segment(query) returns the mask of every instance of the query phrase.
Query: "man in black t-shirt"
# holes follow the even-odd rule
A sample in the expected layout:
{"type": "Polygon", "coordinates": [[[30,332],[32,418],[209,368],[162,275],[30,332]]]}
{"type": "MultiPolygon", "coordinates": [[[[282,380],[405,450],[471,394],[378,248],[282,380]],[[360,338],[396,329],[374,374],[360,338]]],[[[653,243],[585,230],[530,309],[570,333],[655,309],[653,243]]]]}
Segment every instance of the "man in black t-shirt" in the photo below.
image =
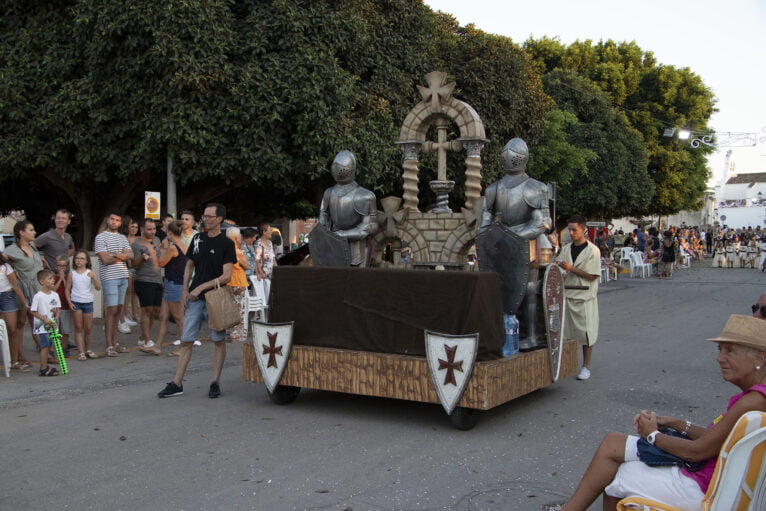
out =
{"type": "MultiPolygon", "coordinates": [[[[202,321],[207,320],[207,312],[204,294],[216,286],[216,281],[221,285],[226,285],[231,279],[233,265],[236,261],[235,244],[221,232],[221,225],[226,215],[226,209],[222,204],[207,204],[201,219],[207,231],[194,235],[186,253],[188,260],[184,274],[184,282],[181,301],[185,309],[184,324],[177,368],[175,376],[157,396],[161,398],[169,397],[183,394],[183,380],[192,352],[193,343],[197,340],[202,321]]],[[[226,354],[225,331],[210,330],[210,334],[215,346],[215,360],[213,370],[213,380],[210,386],[209,397],[216,398],[220,396],[219,381],[226,354]]]]}

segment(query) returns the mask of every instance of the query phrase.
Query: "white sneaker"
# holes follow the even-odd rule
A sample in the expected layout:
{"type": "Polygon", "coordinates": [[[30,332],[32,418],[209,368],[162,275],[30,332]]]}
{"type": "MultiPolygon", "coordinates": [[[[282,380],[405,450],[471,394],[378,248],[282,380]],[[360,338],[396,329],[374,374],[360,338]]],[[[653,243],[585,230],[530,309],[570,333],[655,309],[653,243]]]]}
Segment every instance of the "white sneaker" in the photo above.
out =
{"type": "Polygon", "coordinates": [[[202,346],[202,345],[201,341],[197,340],[193,342],[193,345],[196,346],[202,346]]]}
{"type": "Polygon", "coordinates": [[[577,380],[586,380],[590,378],[591,374],[590,370],[586,367],[582,367],[576,377],[577,380]]]}
{"type": "Polygon", "coordinates": [[[151,348],[155,346],[155,343],[152,341],[154,340],[149,340],[145,342],[144,345],[145,348],[151,348]]]}
{"type": "Polygon", "coordinates": [[[117,329],[120,333],[127,334],[131,333],[131,329],[129,325],[127,323],[121,322],[118,325],[117,329]]]}
{"type": "Polygon", "coordinates": [[[181,340],[180,339],[178,339],[176,340],[172,343],[174,346],[179,346],[181,344],[181,340]]]}
{"type": "Polygon", "coordinates": [[[145,342],[142,340],[138,340],[137,342],[137,346],[139,347],[143,347],[145,346],[145,342]]]}
{"type": "Polygon", "coordinates": [[[132,327],[137,326],[138,326],[138,322],[135,321],[127,317],[126,316],[123,320],[123,322],[132,327]]]}

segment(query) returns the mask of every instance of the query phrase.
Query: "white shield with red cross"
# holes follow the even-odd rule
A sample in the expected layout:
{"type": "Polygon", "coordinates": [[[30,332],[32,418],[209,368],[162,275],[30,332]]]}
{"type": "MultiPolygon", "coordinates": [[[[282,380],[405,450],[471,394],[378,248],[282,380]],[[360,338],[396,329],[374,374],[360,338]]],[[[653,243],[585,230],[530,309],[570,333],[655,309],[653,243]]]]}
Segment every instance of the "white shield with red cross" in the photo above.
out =
{"type": "Polygon", "coordinates": [[[273,392],[277,387],[285,369],[288,361],[292,346],[293,322],[279,323],[265,323],[256,321],[252,323],[253,327],[253,343],[260,372],[269,392],[273,392]]]}
{"type": "Polygon", "coordinates": [[[453,411],[461,399],[471,375],[478,351],[479,334],[457,335],[452,335],[433,332],[425,330],[425,336],[426,352],[428,364],[434,386],[440,401],[448,415],[453,411]]]}

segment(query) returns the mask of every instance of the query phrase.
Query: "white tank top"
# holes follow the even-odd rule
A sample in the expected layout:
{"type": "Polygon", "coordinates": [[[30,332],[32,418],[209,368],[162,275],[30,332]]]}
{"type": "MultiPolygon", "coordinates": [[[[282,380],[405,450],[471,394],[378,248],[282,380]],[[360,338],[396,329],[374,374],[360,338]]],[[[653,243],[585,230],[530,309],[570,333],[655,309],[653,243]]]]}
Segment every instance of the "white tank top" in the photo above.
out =
{"type": "Polygon", "coordinates": [[[94,299],[92,291],[92,282],[90,276],[92,270],[88,269],[83,273],[81,274],[76,271],[71,272],[72,277],[71,300],[78,303],[91,303],[94,299]]]}
{"type": "Polygon", "coordinates": [[[6,263],[4,264],[0,264],[0,292],[5,292],[12,291],[13,287],[8,278],[7,275],[13,273],[14,271],[12,267],[6,263]]]}

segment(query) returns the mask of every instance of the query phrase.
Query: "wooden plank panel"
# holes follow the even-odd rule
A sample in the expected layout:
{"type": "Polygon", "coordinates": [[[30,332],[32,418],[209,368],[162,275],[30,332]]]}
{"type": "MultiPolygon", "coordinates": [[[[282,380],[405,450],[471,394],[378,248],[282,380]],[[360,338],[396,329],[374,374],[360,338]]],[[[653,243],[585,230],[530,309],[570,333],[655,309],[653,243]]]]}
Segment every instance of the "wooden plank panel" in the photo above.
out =
{"type": "MultiPolygon", "coordinates": [[[[388,354],[297,345],[293,347],[281,384],[315,389],[432,403],[440,402],[433,387],[425,358],[394,354],[388,354]]],[[[486,410],[551,384],[548,349],[519,354],[509,358],[475,363],[473,374],[458,406],[486,410]]],[[[578,343],[568,342],[564,345],[560,380],[574,375],[578,368],[578,343]]],[[[252,344],[246,342],[243,346],[243,379],[247,381],[262,381],[252,344]]]]}

